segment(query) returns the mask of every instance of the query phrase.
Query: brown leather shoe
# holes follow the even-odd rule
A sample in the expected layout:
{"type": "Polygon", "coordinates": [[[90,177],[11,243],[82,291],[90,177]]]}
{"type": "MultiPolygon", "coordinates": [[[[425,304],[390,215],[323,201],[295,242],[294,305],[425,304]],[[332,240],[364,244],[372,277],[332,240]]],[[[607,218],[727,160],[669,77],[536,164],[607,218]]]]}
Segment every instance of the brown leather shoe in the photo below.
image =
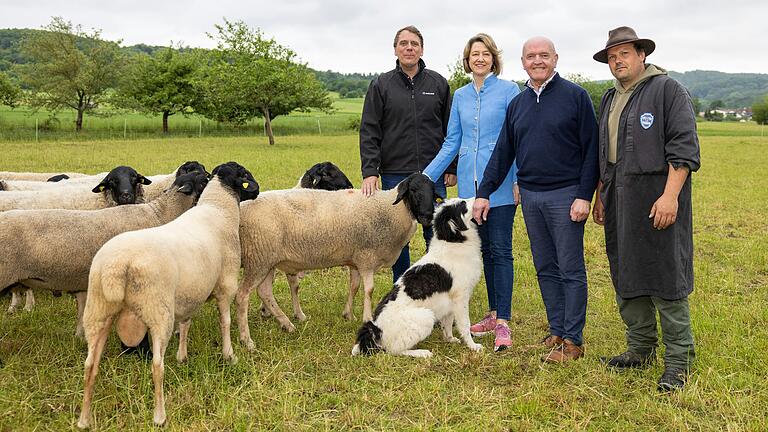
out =
{"type": "Polygon", "coordinates": [[[561,346],[564,342],[564,340],[559,336],[554,335],[550,334],[541,341],[542,344],[546,347],[551,349],[557,347],[561,346]]]}
{"type": "Polygon", "coordinates": [[[563,363],[581,358],[584,354],[583,347],[576,345],[569,339],[565,339],[563,345],[555,348],[547,354],[542,357],[542,361],[549,363],[563,363]]]}

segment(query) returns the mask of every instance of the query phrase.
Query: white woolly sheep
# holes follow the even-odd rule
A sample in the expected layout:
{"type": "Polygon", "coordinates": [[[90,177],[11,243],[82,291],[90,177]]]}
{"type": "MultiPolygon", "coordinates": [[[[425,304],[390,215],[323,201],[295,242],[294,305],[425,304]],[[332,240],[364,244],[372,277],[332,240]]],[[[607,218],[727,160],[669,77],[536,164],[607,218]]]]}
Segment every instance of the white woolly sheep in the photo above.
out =
{"type": "Polygon", "coordinates": [[[84,316],[85,333],[88,344],[88,354],[85,364],[84,397],[78,428],[89,427],[94,385],[98,367],[113,320],[117,322],[117,332],[123,342],[130,346],[143,338],[147,330],[151,336],[153,353],[152,368],[155,400],[154,423],[161,426],[166,420],[163,386],[164,356],[175,322],[179,322],[180,338],[177,360],[186,360],[186,342],[191,316],[210,296],[215,298],[219,309],[223,356],[227,360],[236,362],[230,338],[230,303],[237,290],[237,279],[240,267],[239,220],[239,202],[241,198],[255,198],[258,193],[258,185],[247,170],[233,161],[213,169],[214,175],[195,207],[168,224],[159,227],[124,233],[107,242],[94,258],[89,277],[89,293],[84,316]]]}
{"type": "Polygon", "coordinates": [[[23,180],[30,181],[47,182],[51,178],[64,175],[68,178],[73,178],[89,176],[88,174],[70,172],[66,173],[43,173],[21,172],[0,171],[0,179],[5,180],[23,180]]]}
{"type": "MultiPolygon", "coordinates": [[[[101,246],[113,237],[123,232],[161,225],[171,221],[193,206],[207,182],[207,176],[199,173],[191,173],[180,177],[166,193],[150,203],[117,207],[94,211],[87,211],[52,209],[46,210],[15,210],[0,213],[0,243],[6,245],[4,252],[0,255],[0,291],[12,285],[19,283],[29,287],[83,294],[78,299],[78,316],[82,314],[84,295],[88,287],[88,273],[94,256],[101,246]]],[[[82,334],[80,319],[78,319],[78,334],[82,334]]]]}
{"type": "MultiPolygon", "coordinates": [[[[257,286],[260,298],[271,314],[275,316],[285,330],[292,331],[296,329],[276,303],[272,293],[272,280],[275,269],[294,274],[304,270],[344,266],[353,267],[358,271],[364,283],[363,320],[371,320],[371,296],[374,286],[373,277],[376,270],[394,263],[404,246],[416,231],[417,223],[430,225],[434,207],[434,184],[423,174],[413,174],[400,183],[396,189],[378,192],[367,198],[357,190],[330,191],[299,189],[264,192],[258,200],[241,204],[240,235],[244,273],[236,299],[240,340],[249,350],[254,348],[248,326],[248,302],[251,291],[257,286]]],[[[350,316],[355,292],[350,290],[344,314],[350,316]]]]}

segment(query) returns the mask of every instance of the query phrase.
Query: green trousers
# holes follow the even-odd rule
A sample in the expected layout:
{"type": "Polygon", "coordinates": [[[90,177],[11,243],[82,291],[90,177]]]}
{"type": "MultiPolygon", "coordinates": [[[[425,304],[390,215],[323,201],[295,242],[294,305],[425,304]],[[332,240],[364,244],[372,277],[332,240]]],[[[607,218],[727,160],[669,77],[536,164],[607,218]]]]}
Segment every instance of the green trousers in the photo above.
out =
{"type": "Polygon", "coordinates": [[[659,314],[662,332],[662,340],[665,346],[664,361],[666,367],[674,367],[690,370],[695,357],[694,341],[691,328],[688,298],[670,301],[653,296],[645,296],[629,299],[622,298],[617,295],[617,302],[620,314],[627,328],[626,334],[629,351],[644,355],[648,355],[655,351],[658,341],[658,335],[656,321],[656,310],[659,314]]]}

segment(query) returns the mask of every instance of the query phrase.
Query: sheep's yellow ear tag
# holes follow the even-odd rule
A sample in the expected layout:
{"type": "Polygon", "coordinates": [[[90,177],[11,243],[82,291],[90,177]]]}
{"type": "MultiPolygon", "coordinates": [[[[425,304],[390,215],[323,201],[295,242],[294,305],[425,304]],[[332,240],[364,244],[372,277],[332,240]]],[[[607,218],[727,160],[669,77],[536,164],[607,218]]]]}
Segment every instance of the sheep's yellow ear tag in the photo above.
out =
{"type": "Polygon", "coordinates": [[[105,185],[104,187],[103,185],[99,187],[99,191],[102,192],[105,190],[105,185]]]}
{"type": "Polygon", "coordinates": [[[442,198],[438,197],[437,197],[435,201],[437,202],[435,203],[441,204],[445,201],[442,198]]]}
{"type": "Polygon", "coordinates": [[[249,183],[246,182],[242,183],[242,185],[243,189],[247,189],[249,185],[249,183]]]}

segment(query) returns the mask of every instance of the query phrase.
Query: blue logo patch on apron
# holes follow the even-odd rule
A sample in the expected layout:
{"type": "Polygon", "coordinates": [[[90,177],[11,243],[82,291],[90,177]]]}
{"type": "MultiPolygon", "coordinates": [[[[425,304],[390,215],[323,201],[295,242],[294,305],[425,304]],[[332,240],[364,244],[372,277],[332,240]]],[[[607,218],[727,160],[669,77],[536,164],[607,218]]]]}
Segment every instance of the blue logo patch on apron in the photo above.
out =
{"type": "Polygon", "coordinates": [[[654,117],[653,114],[649,113],[645,113],[640,116],[640,122],[641,126],[645,129],[649,129],[652,125],[654,121],[654,117]]]}

